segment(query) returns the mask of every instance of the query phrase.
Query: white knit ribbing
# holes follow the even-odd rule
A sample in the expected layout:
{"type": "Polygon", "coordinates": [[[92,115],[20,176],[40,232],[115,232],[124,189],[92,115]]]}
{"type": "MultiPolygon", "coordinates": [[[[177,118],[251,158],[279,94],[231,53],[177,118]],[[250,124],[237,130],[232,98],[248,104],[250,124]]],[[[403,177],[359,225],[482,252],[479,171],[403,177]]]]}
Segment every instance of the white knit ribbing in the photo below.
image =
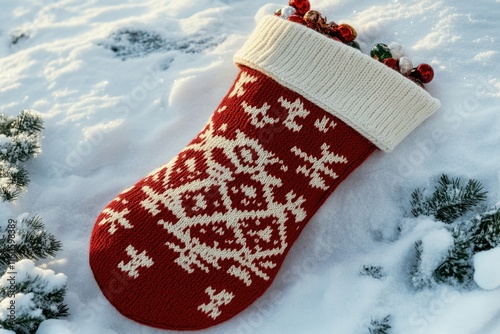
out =
{"type": "Polygon", "coordinates": [[[268,16],[261,19],[256,28],[244,45],[234,56],[234,62],[260,71],[269,76],[284,86],[294,91],[340,119],[364,136],[384,151],[391,151],[416,127],[439,108],[440,102],[414,83],[395,71],[353,48],[332,40],[304,26],[273,16],[268,16]]]}

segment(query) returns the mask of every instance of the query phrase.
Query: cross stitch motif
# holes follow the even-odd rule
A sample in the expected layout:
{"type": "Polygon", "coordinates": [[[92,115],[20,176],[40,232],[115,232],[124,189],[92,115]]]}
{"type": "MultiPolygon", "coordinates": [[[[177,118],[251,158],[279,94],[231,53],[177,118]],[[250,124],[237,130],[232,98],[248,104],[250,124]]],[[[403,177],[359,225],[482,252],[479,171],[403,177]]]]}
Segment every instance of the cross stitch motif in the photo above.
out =
{"type": "Polygon", "coordinates": [[[142,267],[146,267],[147,268],[151,267],[154,263],[152,259],[146,255],[146,250],[139,254],[136,254],[139,252],[130,244],[126,249],[127,255],[132,258],[127,264],[123,261],[118,264],[118,268],[127,273],[129,277],[136,279],[139,277],[139,273],[138,269],[142,267]]]}
{"type": "Polygon", "coordinates": [[[209,286],[205,291],[210,298],[210,302],[206,304],[201,304],[197,309],[205,313],[213,319],[215,319],[221,314],[220,307],[229,304],[235,296],[233,294],[224,290],[216,294],[216,290],[209,286]]]}

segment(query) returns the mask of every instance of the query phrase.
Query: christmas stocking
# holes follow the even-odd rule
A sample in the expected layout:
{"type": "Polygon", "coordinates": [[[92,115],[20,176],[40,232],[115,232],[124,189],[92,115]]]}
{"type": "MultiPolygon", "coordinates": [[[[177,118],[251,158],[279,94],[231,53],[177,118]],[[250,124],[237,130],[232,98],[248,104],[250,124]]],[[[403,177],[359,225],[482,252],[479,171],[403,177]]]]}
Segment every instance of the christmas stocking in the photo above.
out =
{"type": "Polygon", "coordinates": [[[165,329],[188,330],[202,329],[227,320],[247,307],[266,291],[272,282],[289,250],[309,220],[338,185],[376,149],[390,151],[419,124],[439,107],[439,102],[414,83],[393,70],[350,47],[326,37],[304,26],[273,16],[263,18],[234,60],[241,70],[233,85],[202,131],[173,159],[144,178],[110,202],[97,218],[90,244],[90,265],[103,294],[124,315],[141,323],[165,329]]]}

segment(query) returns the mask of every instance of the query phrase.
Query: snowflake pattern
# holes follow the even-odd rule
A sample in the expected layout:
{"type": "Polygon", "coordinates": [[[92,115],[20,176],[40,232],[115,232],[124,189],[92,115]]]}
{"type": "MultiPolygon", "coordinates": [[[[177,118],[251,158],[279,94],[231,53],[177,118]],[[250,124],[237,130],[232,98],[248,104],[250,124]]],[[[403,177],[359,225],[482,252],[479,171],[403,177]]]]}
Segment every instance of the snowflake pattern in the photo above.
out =
{"type": "Polygon", "coordinates": [[[155,230],[146,225],[152,235],[161,235],[161,245],[131,245],[128,238],[119,248],[118,269],[131,279],[136,280],[150,270],[155,271],[155,262],[176,267],[174,273],[219,274],[235,278],[229,285],[215,283],[194,289],[203,297],[195,308],[201,313],[212,319],[217,320],[239,292],[235,286],[253,289],[267,284],[274,276],[286,252],[316,206],[317,201],[347,167],[348,159],[335,150],[340,147],[334,142],[332,134],[339,126],[336,119],[325,114],[316,112],[313,105],[294,95],[281,96],[272,91],[266,99],[249,94],[252,85],[263,78],[243,71],[231,91],[204,128],[190,144],[168,163],[154,171],[135,186],[129,198],[127,189],[102,212],[98,223],[108,235],[115,235],[140,227],[137,210],[148,224],[155,224],[155,230]],[[161,250],[166,254],[165,258],[159,256],[161,250]],[[282,145],[285,140],[295,140],[282,145]]]}
{"type": "Polygon", "coordinates": [[[118,268],[122,270],[123,272],[127,273],[129,277],[136,279],[139,277],[139,273],[138,269],[142,267],[146,267],[147,268],[151,267],[154,263],[152,259],[146,255],[146,250],[139,254],[138,255],[138,251],[131,244],[125,250],[127,254],[131,259],[127,264],[123,261],[118,264],[118,268]]]}
{"type": "MultiPolygon", "coordinates": [[[[131,212],[127,207],[120,211],[116,211],[113,209],[108,207],[103,210],[102,213],[103,218],[100,220],[99,225],[101,226],[109,224],[108,232],[112,235],[118,231],[118,227],[120,226],[125,229],[131,229],[134,227],[130,223],[130,221],[125,217],[131,212]]],[[[118,197],[115,201],[120,202],[124,202],[118,197]]],[[[121,204],[128,204],[125,200],[125,202],[121,204]]]]}
{"type": "Polygon", "coordinates": [[[253,107],[249,105],[245,101],[241,104],[245,112],[251,115],[251,124],[257,128],[262,128],[267,125],[271,125],[277,123],[280,119],[269,117],[267,113],[271,107],[271,106],[266,103],[265,102],[261,108],[253,107]]]}
{"type": "Polygon", "coordinates": [[[323,117],[320,121],[318,118],[315,122],[314,126],[320,131],[324,133],[327,133],[330,129],[334,129],[336,125],[336,123],[332,120],[325,116],[323,116],[323,117]]]}
{"type": "Polygon", "coordinates": [[[306,118],[310,113],[310,111],[305,109],[302,101],[298,98],[293,102],[288,101],[284,97],[280,97],[278,102],[280,102],[282,107],[286,109],[288,113],[287,119],[284,122],[285,126],[296,133],[302,129],[303,125],[299,125],[296,121],[297,118],[306,118]]]}
{"type": "MultiPolygon", "coordinates": [[[[179,242],[168,241],[166,245],[179,254],[175,262],[191,274],[197,267],[208,273],[211,268],[221,269],[220,261],[233,260],[233,264],[226,272],[240,279],[248,286],[252,283],[251,273],[265,280],[270,279],[266,271],[277,264],[268,261],[270,257],[283,254],[288,245],[286,233],[286,224],[291,213],[298,222],[306,218],[306,213],[301,206],[305,199],[291,191],[286,195],[287,202],[281,203],[275,200],[273,189],[282,185],[281,180],[265,171],[267,166],[279,165],[284,163],[272,153],[267,151],[254,139],[237,130],[235,138],[231,139],[215,134],[213,123],[209,125],[202,142],[190,145],[187,149],[202,154],[208,167],[206,171],[208,175],[205,179],[159,193],[146,186],[142,189],[149,198],[143,202],[144,208],[154,214],[160,205],[175,209],[175,219],[158,221],[167,231],[176,237],[179,242]],[[277,244],[270,248],[259,244],[267,244],[269,230],[254,235],[252,239],[258,243],[249,245],[248,238],[252,236],[243,224],[237,223],[248,219],[267,219],[271,224],[264,228],[273,229],[273,234],[279,238],[277,244]],[[227,240],[232,240],[238,247],[234,249],[218,243],[206,244],[193,231],[218,225],[227,235],[227,240]],[[192,215],[191,211],[203,211],[208,200],[206,189],[211,189],[219,194],[221,210],[200,220],[199,214],[192,215]],[[253,182],[252,186],[241,184],[235,189],[227,185],[241,174],[246,174],[253,182]],[[232,169],[218,163],[214,156],[214,152],[223,153],[236,168],[232,169]],[[260,208],[250,210],[243,204],[254,203],[257,192],[262,195],[264,201],[260,208]],[[231,197],[237,190],[243,208],[234,204],[231,197]],[[188,211],[183,204],[188,192],[192,204],[188,211]]],[[[168,168],[164,180],[164,185],[170,182],[172,168],[168,168]]],[[[176,165],[175,158],[170,164],[176,165]]]]}
{"type": "Polygon", "coordinates": [[[308,163],[310,163],[312,167],[307,167],[307,165],[302,165],[297,168],[297,172],[301,173],[310,178],[310,186],[318,188],[325,190],[328,189],[325,178],[322,174],[329,176],[333,179],[339,178],[338,176],[330,166],[333,163],[342,163],[346,164],[348,162],[346,158],[329,151],[329,147],[325,142],[321,147],[322,153],[319,158],[309,155],[298,148],[294,146],[291,151],[308,163]]]}
{"type": "Polygon", "coordinates": [[[204,292],[210,297],[210,303],[204,303],[198,306],[198,311],[199,310],[205,313],[213,319],[215,319],[221,315],[220,307],[226,305],[230,303],[234,297],[234,294],[231,293],[224,290],[216,294],[216,290],[209,286],[204,292]]]}
{"type": "Polygon", "coordinates": [[[240,97],[244,95],[246,91],[244,87],[245,87],[246,84],[255,82],[259,79],[245,72],[242,72],[232,91],[229,95],[229,98],[235,97],[240,97]]]}
{"type": "MultiPolygon", "coordinates": [[[[265,280],[271,279],[268,271],[278,266],[273,258],[283,254],[288,247],[287,226],[291,215],[296,223],[306,219],[307,213],[303,206],[306,201],[305,197],[297,195],[293,190],[286,192],[285,201],[278,201],[273,194],[282,186],[282,180],[268,171],[274,167],[286,172],[289,168],[276,154],[265,149],[258,139],[247,135],[238,129],[234,130],[234,136],[226,136],[227,124],[216,124],[212,119],[194,141],[164,167],[152,172],[148,178],[164,187],[145,185],[141,188],[145,196],[140,205],[154,217],[162,213],[162,207],[167,207],[172,214],[168,219],[159,219],[158,224],[174,237],[164,244],[178,255],[174,262],[188,273],[192,273],[197,269],[207,273],[222,268],[221,262],[230,260],[232,264],[226,269],[226,273],[237,278],[247,286],[251,285],[255,276],[265,280]],[[204,238],[212,232],[221,238],[214,240],[204,238]],[[249,183],[241,182],[243,174],[249,183]],[[219,161],[229,161],[231,166],[219,161]]],[[[250,117],[250,123],[257,129],[283,122],[282,126],[294,132],[300,131],[306,118],[310,113],[299,98],[291,102],[281,96],[273,105],[281,106],[282,111],[272,111],[277,115],[285,113],[284,119],[269,117],[271,105],[265,102],[259,107],[252,106],[245,101],[241,102],[241,110],[250,117]]],[[[321,155],[317,158],[295,146],[290,151],[306,163],[296,168],[296,172],[309,178],[311,187],[326,190],[328,181],[326,177],[333,179],[338,177],[332,164],[347,163],[347,159],[330,151],[326,143],[321,146],[321,155]]],[[[119,212],[109,209],[103,210],[104,216],[99,225],[110,224],[109,233],[114,234],[120,227],[127,229],[133,228],[125,217],[130,211],[126,208],[119,212]]],[[[126,251],[132,259],[128,264],[121,262],[119,267],[133,277],[138,276],[138,267],[151,267],[152,261],[144,252],[140,254],[130,245],[126,251]]],[[[245,86],[258,80],[243,71],[228,98],[242,98],[246,92],[245,86]]],[[[335,127],[335,122],[327,117],[315,120],[314,127],[324,134],[335,127]]],[[[216,114],[224,113],[228,107],[220,106],[216,114]]]]}

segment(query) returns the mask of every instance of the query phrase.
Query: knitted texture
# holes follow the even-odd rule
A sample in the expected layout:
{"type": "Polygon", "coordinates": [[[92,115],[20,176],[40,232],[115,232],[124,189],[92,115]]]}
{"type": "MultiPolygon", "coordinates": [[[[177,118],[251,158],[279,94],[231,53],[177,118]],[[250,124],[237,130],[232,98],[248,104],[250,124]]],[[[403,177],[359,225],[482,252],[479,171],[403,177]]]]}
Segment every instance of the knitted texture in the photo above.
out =
{"type": "Polygon", "coordinates": [[[98,216],[90,241],[90,264],[97,282],[105,296],[122,314],[141,323],[165,329],[190,330],[206,328],[231,318],[254,302],[270,286],[286,255],[306,224],[334,189],[377,148],[390,151],[412,130],[439,107],[439,102],[418,86],[390,69],[353,49],[297,24],[274,17],[266,17],[258,25],[251,37],[234,58],[241,71],[230,90],[203,130],[175,157],[111,201],[98,216]]]}
{"type": "Polygon", "coordinates": [[[273,16],[269,16],[260,20],[255,30],[245,44],[236,54],[234,58],[235,62],[258,70],[277,80],[280,84],[297,92],[309,100],[342,120],[378,146],[381,150],[390,151],[424,120],[439,108],[440,102],[414,83],[388,67],[353,48],[334,41],[302,25],[273,16]]]}
{"type": "Polygon", "coordinates": [[[374,145],[343,122],[298,94],[258,71],[243,67],[233,86],[205,127],[187,147],[168,163],[153,172],[110,202],[97,218],[90,245],[90,263],[96,279],[104,295],[123,315],[147,325],[167,329],[186,330],[201,329],[225,321],[247,307],[269,287],[290,248],[312,216],[338,184],[376,149],[374,145]]]}

